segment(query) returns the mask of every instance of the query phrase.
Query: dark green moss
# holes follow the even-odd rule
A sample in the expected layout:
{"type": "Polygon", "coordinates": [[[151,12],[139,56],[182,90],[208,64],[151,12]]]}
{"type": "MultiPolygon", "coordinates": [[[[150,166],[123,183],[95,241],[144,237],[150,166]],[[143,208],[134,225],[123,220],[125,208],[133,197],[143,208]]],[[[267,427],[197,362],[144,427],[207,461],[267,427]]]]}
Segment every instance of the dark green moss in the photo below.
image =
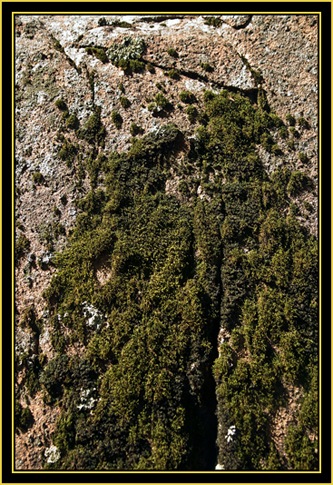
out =
{"type": "Polygon", "coordinates": [[[180,77],[179,73],[177,69],[170,69],[167,73],[168,77],[172,78],[170,79],[174,79],[176,80],[180,78],[180,77]]]}
{"type": "Polygon", "coordinates": [[[313,188],[313,183],[311,179],[308,175],[304,173],[299,171],[296,171],[291,174],[289,182],[287,187],[287,191],[291,194],[290,195],[294,196],[300,193],[305,190],[309,190],[313,188]]]}
{"type": "Polygon", "coordinates": [[[16,399],[15,402],[15,415],[14,419],[15,427],[19,429],[24,432],[26,432],[31,425],[33,424],[34,420],[31,412],[28,406],[23,408],[23,407],[20,402],[16,399]]]}
{"type": "Polygon", "coordinates": [[[15,243],[15,260],[17,260],[30,250],[30,242],[28,238],[23,234],[21,234],[18,238],[15,243]]]}
{"type": "Polygon", "coordinates": [[[68,110],[67,106],[64,100],[60,98],[55,101],[55,106],[61,110],[64,111],[68,110]]]}
{"type": "Polygon", "coordinates": [[[79,121],[75,113],[74,113],[67,118],[66,122],[66,126],[71,129],[77,129],[79,125],[79,121]]]}
{"type": "Polygon", "coordinates": [[[39,172],[34,172],[32,175],[32,179],[34,184],[39,185],[43,183],[44,182],[44,178],[42,174],[39,172]]]}
{"type": "Polygon", "coordinates": [[[85,49],[88,54],[93,55],[103,63],[105,63],[104,64],[109,62],[109,60],[104,50],[100,48],[92,47],[86,47],[85,49]]]}
{"type": "Polygon", "coordinates": [[[120,129],[122,125],[123,120],[121,116],[118,111],[114,110],[111,114],[111,119],[117,129],[120,129]]]}
{"type": "Polygon", "coordinates": [[[192,92],[188,91],[181,91],[179,94],[179,99],[183,102],[187,104],[191,104],[195,102],[196,100],[196,99],[192,92]]]}
{"type": "Polygon", "coordinates": [[[200,66],[204,71],[209,72],[213,72],[214,69],[213,68],[209,63],[205,62],[206,63],[201,62],[200,65],[200,66]]]}
{"type": "Polygon", "coordinates": [[[222,23],[221,19],[220,19],[217,17],[209,16],[208,18],[207,16],[204,23],[207,25],[213,26],[215,27],[219,27],[222,23]]]}
{"type": "Polygon", "coordinates": [[[171,107],[171,104],[165,96],[161,93],[157,93],[154,98],[156,105],[163,109],[167,109],[171,107]]]}
{"type": "Polygon", "coordinates": [[[294,116],[289,113],[286,115],[286,119],[290,126],[294,126],[296,122],[295,118],[294,117],[294,116]]]}
{"type": "Polygon", "coordinates": [[[186,109],[186,113],[190,122],[193,123],[195,122],[198,116],[198,111],[196,107],[192,105],[189,105],[186,109]]]}
{"type": "Polygon", "coordinates": [[[60,149],[58,155],[61,160],[66,162],[67,167],[71,167],[74,161],[75,157],[77,153],[77,150],[74,145],[69,142],[65,140],[60,149]]]}
{"type": "Polygon", "coordinates": [[[308,158],[306,154],[302,152],[299,152],[298,157],[301,162],[304,163],[308,162],[308,158]]]}
{"type": "Polygon", "coordinates": [[[119,98],[121,106],[125,109],[127,109],[131,104],[129,100],[124,96],[123,96],[119,98]]]}
{"type": "Polygon", "coordinates": [[[103,149],[105,142],[106,132],[105,128],[102,123],[100,115],[101,111],[100,107],[95,107],[95,111],[90,117],[81,129],[80,127],[76,132],[78,138],[86,140],[89,144],[101,146],[103,149]]]}
{"type": "Polygon", "coordinates": [[[174,58],[178,58],[178,55],[177,51],[173,48],[169,48],[167,51],[168,55],[169,55],[174,58]]]}
{"type": "Polygon", "coordinates": [[[134,137],[139,134],[143,134],[144,129],[136,124],[136,123],[132,122],[130,128],[130,134],[134,137]]]}

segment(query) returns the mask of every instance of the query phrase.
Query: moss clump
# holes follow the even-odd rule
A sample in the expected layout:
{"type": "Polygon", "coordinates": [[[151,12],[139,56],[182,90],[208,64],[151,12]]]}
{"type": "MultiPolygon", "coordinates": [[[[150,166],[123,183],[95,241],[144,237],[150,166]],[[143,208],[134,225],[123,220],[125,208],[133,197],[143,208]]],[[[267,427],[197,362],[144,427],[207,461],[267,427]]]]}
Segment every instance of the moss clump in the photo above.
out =
{"type": "Polygon", "coordinates": [[[193,123],[197,120],[198,114],[199,114],[197,109],[195,106],[191,105],[189,105],[186,109],[186,113],[190,122],[193,123]]]}
{"type": "Polygon", "coordinates": [[[306,154],[302,152],[299,152],[298,156],[299,160],[303,163],[307,163],[308,162],[308,158],[306,154]]]}
{"type": "Polygon", "coordinates": [[[67,111],[68,110],[67,105],[63,99],[61,98],[58,99],[54,102],[56,103],[54,103],[57,108],[63,111],[67,111]]]}
{"type": "Polygon", "coordinates": [[[35,172],[32,174],[32,178],[33,184],[40,185],[44,182],[44,178],[42,174],[39,172],[35,172]]]}
{"type": "Polygon", "coordinates": [[[293,196],[294,196],[300,193],[305,190],[309,190],[313,188],[313,183],[310,177],[304,173],[299,171],[296,171],[291,174],[289,182],[287,188],[288,193],[293,196]]]}
{"type": "Polygon", "coordinates": [[[206,62],[206,63],[201,62],[200,65],[200,66],[204,71],[209,72],[213,72],[214,69],[213,68],[210,64],[206,62]]]}
{"type": "Polygon", "coordinates": [[[20,234],[18,238],[15,243],[15,259],[16,261],[26,253],[29,251],[30,247],[30,242],[28,238],[23,234],[20,234]]]}
{"type": "Polygon", "coordinates": [[[142,127],[133,122],[130,127],[130,134],[134,137],[140,134],[140,135],[143,134],[143,130],[144,131],[142,127]]]}
{"type": "Polygon", "coordinates": [[[180,77],[179,73],[177,69],[170,69],[167,73],[168,77],[172,79],[175,79],[176,80],[180,78],[180,77]]]}
{"type": "Polygon", "coordinates": [[[168,55],[174,58],[178,58],[178,54],[176,50],[173,48],[169,48],[167,51],[168,55]]]}
{"type": "Polygon", "coordinates": [[[166,92],[165,88],[161,83],[157,82],[155,85],[156,87],[164,93],[166,92]]]}
{"type": "Polygon", "coordinates": [[[94,47],[86,47],[85,50],[89,55],[93,55],[103,63],[108,63],[109,61],[108,57],[103,49],[94,47]]]}
{"type": "Polygon", "coordinates": [[[195,103],[196,99],[192,92],[188,91],[181,91],[179,94],[179,99],[183,102],[189,104],[195,103]]]}
{"type": "Polygon", "coordinates": [[[131,103],[128,99],[127,97],[123,96],[119,98],[120,103],[123,108],[126,109],[131,105],[131,103]]]}
{"type": "Polygon", "coordinates": [[[108,25],[108,23],[106,19],[104,18],[106,17],[100,17],[98,21],[98,26],[104,26],[108,25]]]}
{"type": "Polygon", "coordinates": [[[73,130],[78,128],[79,124],[79,121],[76,114],[74,113],[73,112],[66,120],[66,124],[67,128],[73,129],[73,130]]]}
{"type": "Polygon", "coordinates": [[[60,159],[65,162],[67,166],[69,169],[72,165],[74,161],[77,151],[76,147],[72,144],[69,141],[65,140],[62,145],[60,149],[58,154],[60,159]]]}
{"type": "Polygon", "coordinates": [[[60,43],[57,39],[55,39],[54,46],[55,49],[62,53],[65,53],[64,49],[60,43]]]}
{"type": "Polygon", "coordinates": [[[163,109],[169,109],[171,106],[171,104],[165,96],[161,93],[157,93],[155,97],[155,101],[156,105],[163,109]]]}
{"type": "Polygon", "coordinates": [[[94,145],[94,144],[99,146],[104,147],[105,143],[106,130],[101,121],[101,116],[100,118],[101,111],[100,107],[95,107],[95,111],[90,117],[81,129],[80,127],[76,132],[78,138],[86,140],[89,144],[94,145]]]}
{"type": "Polygon", "coordinates": [[[127,28],[131,28],[132,26],[132,24],[128,22],[124,21],[115,20],[110,24],[114,27],[127,28]]]}
{"type": "Polygon", "coordinates": [[[222,23],[221,19],[217,18],[219,17],[214,17],[213,16],[209,17],[206,17],[204,24],[209,25],[215,27],[219,27],[222,23]]]}
{"type": "MultiPolygon", "coordinates": [[[[109,49],[108,48],[107,54],[111,62],[118,67],[123,67],[119,65],[119,61],[125,61],[136,60],[140,59],[142,55],[146,49],[146,45],[143,39],[138,37],[134,38],[130,36],[126,36],[123,40],[121,44],[113,43],[109,49]]],[[[129,66],[127,65],[125,69],[129,66]]]]}
{"type": "Polygon", "coordinates": [[[294,138],[298,138],[300,137],[300,133],[298,132],[294,126],[291,126],[289,129],[290,132],[294,138]]]}
{"type": "Polygon", "coordinates": [[[279,130],[278,135],[279,133],[279,137],[283,139],[287,139],[289,137],[289,133],[287,127],[283,125],[279,130]]]}
{"type": "Polygon", "coordinates": [[[295,126],[296,121],[294,117],[294,116],[289,113],[286,116],[286,120],[289,124],[291,126],[295,126]]]}
{"type": "Polygon", "coordinates": [[[33,417],[29,407],[23,407],[17,398],[15,401],[15,415],[14,420],[15,428],[17,428],[24,432],[26,432],[28,429],[33,423],[33,417]]]}
{"type": "Polygon", "coordinates": [[[309,129],[309,124],[307,120],[303,117],[302,116],[297,119],[297,123],[299,127],[307,129],[308,127],[309,129]]]}
{"type": "Polygon", "coordinates": [[[114,110],[111,114],[111,119],[117,129],[120,129],[122,125],[123,120],[121,116],[118,111],[114,110]]]}
{"type": "Polygon", "coordinates": [[[147,71],[151,73],[155,73],[155,69],[153,65],[152,64],[148,62],[146,65],[147,71]]]}

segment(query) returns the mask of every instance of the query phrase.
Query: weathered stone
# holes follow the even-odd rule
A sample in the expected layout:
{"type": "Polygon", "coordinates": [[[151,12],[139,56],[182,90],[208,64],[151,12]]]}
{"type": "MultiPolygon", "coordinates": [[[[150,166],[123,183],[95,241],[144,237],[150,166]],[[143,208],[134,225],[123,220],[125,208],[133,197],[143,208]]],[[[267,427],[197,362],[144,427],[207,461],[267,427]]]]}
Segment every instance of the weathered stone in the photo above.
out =
{"type": "Polygon", "coordinates": [[[221,15],[221,20],[226,23],[230,26],[236,29],[243,27],[248,24],[251,19],[251,15],[221,15]]]}

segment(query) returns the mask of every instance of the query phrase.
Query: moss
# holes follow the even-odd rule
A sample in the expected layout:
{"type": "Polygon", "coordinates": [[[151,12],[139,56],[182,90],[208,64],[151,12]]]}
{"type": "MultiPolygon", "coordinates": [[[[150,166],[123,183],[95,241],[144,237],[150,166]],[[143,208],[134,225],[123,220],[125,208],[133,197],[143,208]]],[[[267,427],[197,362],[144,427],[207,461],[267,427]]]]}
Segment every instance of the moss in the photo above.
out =
{"type": "Polygon", "coordinates": [[[18,238],[15,243],[15,259],[16,261],[26,253],[29,251],[30,247],[30,242],[28,238],[23,234],[21,234],[18,238]]]}
{"type": "Polygon", "coordinates": [[[165,93],[166,91],[164,86],[159,82],[158,81],[155,85],[158,89],[165,93]]]}
{"type": "Polygon", "coordinates": [[[63,111],[68,110],[67,105],[63,99],[61,98],[60,98],[55,101],[55,106],[59,109],[63,111]]]}
{"type": "Polygon", "coordinates": [[[66,121],[66,124],[67,128],[73,129],[77,129],[79,126],[79,121],[76,114],[74,113],[68,117],[66,121]]]}
{"type": "Polygon", "coordinates": [[[286,116],[286,120],[289,124],[291,126],[295,126],[296,121],[294,117],[294,116],[289,113],[286,116]]]}
{"type": "Polygon", "coordinates": [[[106,19],[104,18],[106,17],[100,17],[98,21],[98,26],[104,26],[108,25],[108,23],[106,19]]]}
{"type": "Polygon", "coordinates": [[[196,107],[192,105],[189,105],[186,109],[186,113],[190,122],[193,123],[195,122],[198,116],[198,111],[196,107]]]}
{"type": "Polygon", "coordinates": [[[133,122],[130,127],[130,134],[134,137],[139,134],[143,134],[143,130],[144,131],[142,127],[133,122]]]}
{"type": "Polygon", "coordinates": [[[294,126],[291,126],[289,129],[290,132],[294,138],[299,138],[300,136],[299,132],[296,130],[294,126]]]}
{"type": "Polygon", "coordinates": [[[55,49],[62,53],[65,53],[64,49],[58,40],[55,39],[54,46],[55,49]]]}
{"type": "Polygon", "coordinates": [[[302,152],[299,152],[298,156],[299,160],[303,163],[307,163],[308,162],[308,158],[306,154],[302,152]]]}
{"type": "Polygon", "coordinates": [[[293,138],[291,141],[290,139],[287,143],[288,148],[291,150],[295,150],[295,143],[293,138]]]}
{"type": "Polygon", "coordinates": [[[34,420],[31,412],[29,408],[30,407],[23,407],[17,398],[15,401],[15,415],[14,419],[15,427],[19,429],[24,432],[26,432],[31,425],[33,424],[34,420]]]}
{"type": "Polygon", "coordinates": [[[171,107],[171,103],[165,97],[162,93],[157,93],[154,98],[156,105],[163,109],[168,109],[171,107]]]}
{"type": "Polygon", "coordinates": [[[201,61],[200,66],[204,71],[209,72],[213,72],[214,69],[213,68],[209,63],[205,62],[206,63],[202,62],[201,61]]]}
{"type": "Polygon", "coordinates": [[[177,69],[170,69],[167,73],[168,77],[172,79],[175,79],[176,80],[180,78],[180,77],[179,73],[177,69]]]}
{"type": "Polygon", "coordinates": [[[307,129],[308,127],[309,129],[309,124],[307,120],[303,117],[302,116],[297,119],[297,123],[299,127],[307,129]]]}
{"type": "Polygon", "coordinates": [[[108,63],[109,61],[108,57],[103,49],[94,47],[86,47],[85,50],[89,55],[93,55],[103,63],[108,63]]]}
{"type": "Polygon", "coordinates": [[[121,106],[125,109],[127,109],[131,104],[127,97],[123,96],[119,98],[121,106]]]}
{"type": "Polygon", "coordinates": [[[208,25],[215,27],[219,27],[222,23],[221,19],[220,19],[217,17],[210,16],[205,18],[205,24],[208,25]]]}
{"type": "Polygon", "coordinates": [[[89,118],[82,128],[79,128],[76,132],[78,138],[86,140],[89,144],[101,146],[103,148],[105,144],[106,131],[101,121],[100,112],[101,114],[101,107],[95,107],[95,111],[89,118]]]}
{"type": "Polygon", "coordinates": [[[69,142],[65,140],[60,149],[58,153],[59,157],[62,161],[66,162],[67,167],[70,168],[72,165],[74,161],[75,157],[77,153],[77,150],[74,145],[69,142]]]}
{"type": "MultiPolygon", "coordinates": [[[[218,94],[205,91],[199,117],[206,122],[196,130],[189,150],[180,162],[177,155],[186,138],[175,125],[165,125],[141,138],[132,138],[131,148],[123,153],[112,152],[107,159],[94,145],[83,163],[91,178],[92,190],[76,203],[80,211],[67,249],[55,257],[56,272],[43,296],[51,314],[52,343],[58,354],[43,370],[40,380],[51,404],[57,401],[61,411],[54,438],[63,452],[56,468],[91,470],[201,470],[216,465],[208,456],[215,456],[215,445],[209,436],[217,430],[215,421],[210,427],[209,405],[217,397],[219,463],[223,463],[227,470],[258,470],[281,466],[286,458],[272,445],[268,432],[271,418],[285,405],[282,389],[285,383],[303,386],[306,397],[303,407],[294,415],[297,431],[291,432],[287,442],[287,467],[316,467],[315,448],[299,439],[300,433],[316,433],[318,417],[314,404],[316,383],[311,376],[317,372],[317,285],[318,269],[316,241],[297,220],[289,195],[311,188],[307,177],[280,167],[267,174],[258,155],[257,146],[262,144],[279,157],[270,129],[281,129],[283,123],[268,107],[265,111],[241,94],[225,90],[218,94]],[[65,353],[67,346],[76,340],[83,344],[85,361],[80,363],[65,353]],[[232,336],[219,345],[219,358],[215,356],[216,338],[221,327],[232,336]],[[81,389],[92,393],[91,409],[82,408],[81,389]],[[165,191],[167,182],[176,177],[179,182],[175,195],[165,191]],[[101,286],[96,269],[102,267],[112,275],[101,286]],[[87,313],[87,307],[98,316],[98,328],[87,313]],[[104,177],[103,189],[97,187],[99,174],[104,177]],[[206,380],[213,368],[215,384],[206,380]],[[228,429],[232,431],[233,441],[226,440],[228,429]]],[[[146,101],[155,109],[166,109],[166,98],[159,92],[158,97],[146,101]]],[[[195,121],[199,119],[198,109],[191,104],[186,109],[195,121]]],[[[131,135],[135,137],[138,125],[131,124],[131,135]]]]}
{"type": "Polygon", "coordinates": [[[44,183],[44,179],[43,175],[39,172],[35,172],[32,174],[32,178],[33,184],[40,185],[44,183]]]}
{"type": "Polygon", "coordinates": [[[118,111],[114,110],[111,114],[111,119],[117,129],[120,129],[123,121],[121,116],[118,111]]]}
{"type": "Polygon", "coordinates": [[[152,64],[148,62],[146,65],[147,71],[153,74],[154,72],[155,74],[155,69],[153,65],[152,64]]]}
{"type": "Polygon", "coordinates": [[[127,28],[131,28],[132,26],[132,24],[128,22],[124,21],[115,20],[110,24],[114,27],[127,28]]]}
{"type": "Polygon", "coordinates": [[[168,55],[174,58],[178,58],[178,54],[176,50],[173,48],[169,48],[167,51],[168,55]]]}
{"type": "Polygon", "coordinates": [[[289,137],[289,133],[287,128],[286,126],[282,126],[279,130],[278,135],[279,133],[279,137],[283,139],[287,139],[289,137]]]}
{"type": "Polygon", "coordinates": [[[287,188],[288,193],[290,193],[290,195],[294,196],[300,193],[305,190],[309,190],[313,188],[313,183],[310,177],[304,173],[299,171],[296,171],[291,174],[289,182],[287,188]]]}
{"type": "Polygon", "coordinates": [[[196,100],[196,99],[192,92],[188,91],[181,91],[179,94],[179,99],[183,102],[187,104],[191,104],[195,102],[196,100]]]}

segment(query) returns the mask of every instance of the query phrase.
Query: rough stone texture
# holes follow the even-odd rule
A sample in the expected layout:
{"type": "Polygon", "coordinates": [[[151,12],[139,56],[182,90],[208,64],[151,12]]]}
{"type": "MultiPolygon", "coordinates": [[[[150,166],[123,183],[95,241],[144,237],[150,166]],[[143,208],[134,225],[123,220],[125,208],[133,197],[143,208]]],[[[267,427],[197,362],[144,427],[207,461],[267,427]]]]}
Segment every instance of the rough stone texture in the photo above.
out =
{"type": "MultiPolygon", "coordinates": [[[[184,109],[178,108],[180,90],[191,90],[200,101],[203,88],[218,91],[225,86],[243,90],[254,96],[256,85],[250,70],[241,58],[242,54],[254,70],[261,72],[268,101],[273,110],[283,119],[290,113],[297,117],[304,116],[309,124],[309,129],[299,129],[300,138],[295,141],[296,151],[288,151],[285,141],[278,141],[285,155],[284,163],[294,169],[305,171],[317,182],[318,142],[317,134],[318,122],[317,104],[318,98],[318,23],[315,15],[219,15],[222,22],[218,28],[206,24],[203,15],[157,16],[129,15],[104,15],[109,25],[99,26],[100,15],[35,15],[16,16],[15,113],[16,133],[15,156],[16,189],[15,214],[17,234],[24,233],[30,242],[29,252],[41,261],[47,249],[42,236],[46,226],[55,222],[63,224],[67,233],[73,226],[77,213],[75,203],[89,188],[88,176],[84,181],[82,188],[78,190],[73,180],[73,168],[68,168],[58,155],[60,144],[56,137],[60,125],[61,113],[53,103],[58,97],[65,100],[71,113],[75,112],[82,126],[91,114],[92,96],[84,64],[90,72],[95,69],[94,101],[102,108],[101,118],[107,132],[104,152],[121,151],[130,148],[130,126],[133,121],[142,126],[146,135],[166,122],[174,122],[190,139],[197,125],[190,123],[184,109]],[[145,39],[147,49],[143,57],[154,66],[155,72],[134,73],[130,77],[109,62],[105,64],[85,51],[86,46],[110,47],[114,42],[119,43],[128,35],[145,39]],[[156,82],[164,83],[165,95],[175,106],[166,118],[153,117],[146,107],[158,91],[156,82]],[[118,131],[111,121],[111,112],[117,109],[123,118],[122,126],[118,131]],[[132,105],[125,110],[120,104],[120,81],[132,105]],[[40,172],[44,179],[42,184],[34,184],[31,176],[36,172],[40,172]],[[179,80],[171,79],[164,74],[176,68],[180,75],[179,80]],[[116,20],[128,22],[132,27],[124,28],[112,25],[116,20]],[[177,50],[178,57],[174,58],[166,53],[170,46],[177,50]],[[214,70],[208,73],[201,67],[201,63],[209,63],[214,70]],[[303,151],[309,159],[303,164],[297,156],[303,151]],[[53,48],[56,40],[60,42],[63,52],[53,48]],[[67,196],[67,204],[60,203],[63,196],[67,196]],[[60,215],[55,215],[54,206],[60,210],[60,215]]],[[[50,445],[49,435],[58,416],[58,408],[48,408],[43,402],[42,393],[38,392],[34,398],[29,397],[34,423],[27,433],[19,432],[16,436],[16,467],[20,470],[41,468],[43,454],[50,445]]],[[[15,266],[15,279],[16,326],[25,309],[33,303],[40,319],[45,311],[42,294],[55,270],[50,264],[31,264],[29,280],[24,271],[30,257],[26,255],[15,266]]],[[[301,209],[300,219],[317,234],[317,193],[313,191],[294,200],[301,209]],[[303,205],[306,200],[315,208],[311,214],[304,213],[303,205]]],[[[283,422],[272,430],[277,447],[283,449],[284,423],[289,422],[294,408],[288,405],[284,411],[283,422]]],[[[49,328],[45,325],[38,344],[47,357],[51,357],[49,328]]],[[[29,330],[16,330],[16,346],[25,349],[31,345],[29,330]]],[[[268,171],[273,170],[282,159],[262,150],[260,154],[268,171]]],[[[66,244],[66,236],[61,234],[55,242],[54,250],[62,250],[66,244]]],[[[20,374],[15,385],[22,401],[26,392],[19,387],[20,374]]],[[[167,191],[172,192],[177,180],[168,180],[167,191]]],[[[101,282],[107,277],[101,271],[101,282]]],[[[81,144],[88,150],[86,142],[81,144]]]]}

